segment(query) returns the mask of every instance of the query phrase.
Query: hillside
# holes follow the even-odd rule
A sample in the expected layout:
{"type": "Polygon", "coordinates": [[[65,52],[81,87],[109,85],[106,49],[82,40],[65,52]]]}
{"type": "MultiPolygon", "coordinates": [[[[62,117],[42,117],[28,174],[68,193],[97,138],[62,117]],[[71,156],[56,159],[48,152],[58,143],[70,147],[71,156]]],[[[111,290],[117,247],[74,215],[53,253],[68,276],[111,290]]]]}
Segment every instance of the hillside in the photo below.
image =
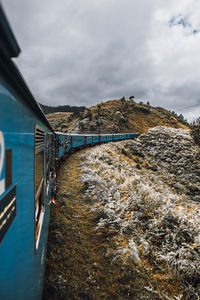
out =
{"type": "Polygon", "coordinates": [[[68,122],[69,118],[72,114],[71,112],[54,112],[56,113],[47,114],[46,117],[50,123],[53,129],[56,130],[66,132],[65,130],[66,130],[68,126],[68,122]]]}
{"type": "Polygon", "coordinates": [[[178,128],[188,129],[186,123],[177,119],[176,115],[169,111],[160,107],[153,107],[149,105],[141,104],[136,103],[130,100],[121,99],[119,100],[111,100],[91,107],[80,112],[76,112],[66,116],[65,113],[48,114],[47,117],[53,128],[57,131],[79,133],[109,133],[132,132],[144,133],[150,128],[157,126],[164,126],[178,128]]]}
{"type": "Polygon", "coordinates": [[[69,299],[92,299],[177,300],[199,299],[200,293],[200,183],[200,149],[194,142],[188,130],[169,128],[160,126],[149,130],[137,139],[101,145],[72,154],[61,167],[58,174],[59,191],[55,206],[52,210],[48,249],[44,295],[44,300],[69,299]]]}

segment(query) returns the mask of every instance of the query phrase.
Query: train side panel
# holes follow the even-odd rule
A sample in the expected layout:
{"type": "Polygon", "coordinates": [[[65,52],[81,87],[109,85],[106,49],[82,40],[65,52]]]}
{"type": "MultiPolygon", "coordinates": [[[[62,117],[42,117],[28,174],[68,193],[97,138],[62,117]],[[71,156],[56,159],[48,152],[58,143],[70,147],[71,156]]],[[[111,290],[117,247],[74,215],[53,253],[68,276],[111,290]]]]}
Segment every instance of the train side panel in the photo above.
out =
{"type": "Polygon", "coordinates": [[[93,144],[98,144],[100,140],[100,136],[98,135],[93,135],[93,144]]]}
{"type": "Polygon", "coordinates": [[[88,135],[86,138],[86,143],[87,145],[91,145],[93,143],[93,139],[92,135],[88,135]]]}
{"type": "Polygon", "coordinates": [[[107,141],[112,141],[113,139],[113,135],[109,134],[107,136],[107,141]]]}
{"type": "Polygon", "coordinates": [[[85,145],[85,139],[83,135],[73,135],[72,138],[72,148],[75,148],[80,147],[85,145]]]}
{"type": "Polygon", "coordinates": [[[0,299],[40,299],[41,296],[44,270],[50,208],[48,204],[50,198],[51,180],[47,178],[46,159],[45,148],[46,146],[45,133],[50,131],[31,109],[13,86],[6,74],[0,71],[0,106],[1,110],[0,127],[0,266],[0,299]],[[35,162],[36,158],[35,149],[35,132],[36,124],[44,134],[41,151],[42,163],[40,169],[43,178],[41,190],[42,198],[36,201],[34,185],[35,181],[35,162]],[[40,207],[37,212],[39,218],[36,225],[36,206],[40,207]]]}
{"type": "Polygon", "coordinates": [[[61,159],[60,158],[65,154],[66,151],[65,142],[65,136],[60,134],[56,134],[56,142],[57,158],[61,159]]]}
{"type": "Polygon", "coordinates": [[[107,135],[103,134],[101,136],[101,142],[106,142],[107,140],[107,135]]]}
{"type": "Polygon", "coordinates": [[[127,135],[127,139],[133,139],[139,137],[140,134],[138,133],[128,133],[127,135]]]}

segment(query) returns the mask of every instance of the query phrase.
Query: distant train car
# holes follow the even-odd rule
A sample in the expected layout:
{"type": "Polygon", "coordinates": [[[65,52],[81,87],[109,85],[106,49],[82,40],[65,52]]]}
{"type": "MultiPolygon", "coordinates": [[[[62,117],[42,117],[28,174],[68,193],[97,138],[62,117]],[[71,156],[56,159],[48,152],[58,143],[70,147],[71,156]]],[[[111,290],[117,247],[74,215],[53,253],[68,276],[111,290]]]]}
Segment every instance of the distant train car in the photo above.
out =
{"type": "Polygon", "coordinates": [[[127,139],[133,139],[139,137],[140,134],[138,133],[127,133],[126,136],[127,139]]]}
{"type": "Polygon", "coordinates": [[[85,139],[84,135],[74,134],[72,135],[71,133],[71,147],[73,148],[77,148],[85,145],[85,139]]]}
{"type": "Polygon", "coordinates": [[[9,299],[40,299],[41,295],[44,269],[50,207],[48,205],[51,195],[51,189],[52,181],[50,167],[54,164],[55,142],[55,134],[29,90],[16,66],[12,61],[12,57],[17,57],[21,51],[11,30],[1,6],[0,7],[0,118],[0,299],[4,300],[9,299]]]}
{"type": "Polygon", "coordinates": [[[70,136],[67,134],[62,133],[58,132],[56,132],[56,157],[59,159],[66,153],[70,151],[71,147],[71,136],[70,136]]]}
{"type": "Polygon", "coordinates": [[[107,141],[113,141],[113,134],[108,134],[107,137],[107,141]]]}
{"type": "Polygon", "coordinates": [[[100,135],[95,135],[91,136],[93,137],[93,144],[98,144],[100,141],[100,135]]]}
{"type": "Polygon", "coordinates": [[[121,134],[116,134],[113,136],[113,140],[116,141],[118,141],[126,139],[126,134],[120,133],[121,134]]]}
{"type": "Polygon", "coordinates": [[[100,142],[102,143],[107,142],[107,134],[101,134],[100,137],[100,142]]]}
{"type": "Polygon", "coordinates": [[[88,145],[92,145],[93,143],[93,138],[92,134],[88,134],[90,135],[87,135],[86,140],[86,144],[88,145]]]}

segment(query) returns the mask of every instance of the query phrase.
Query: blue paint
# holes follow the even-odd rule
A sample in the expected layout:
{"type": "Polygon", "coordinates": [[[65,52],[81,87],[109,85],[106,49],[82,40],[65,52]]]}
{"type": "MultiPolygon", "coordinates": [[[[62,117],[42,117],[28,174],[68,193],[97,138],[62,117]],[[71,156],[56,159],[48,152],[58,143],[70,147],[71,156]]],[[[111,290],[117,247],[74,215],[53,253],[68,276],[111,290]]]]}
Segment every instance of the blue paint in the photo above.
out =
{"type": "MultiPolygon", "coordinates": [[[[12,149],[12,159],[13,163],[12,172],[12,185],[0,195],[0,201],[11,188],[15,185],[17,186],[17,215],[7,232],[0,245],[0,299],[38,299],[41,297],[42,285],[42,281],[44,269],[44,258],[41,265],[41,255],[45,256],[49,217],[49,197],[45,197],[45,216],[43,224],[41,238],[37,253],[35,253],[34,215],[34,129],[36,124],[41,124],[46,131],[46,127],[42,123],[34,114],[23,102],[21,98],[12,92],[12,87],[5,83],[5,80],[0,77],[0,105],[1,109],[0,128],[4,138],[5,150],[12,149]]],[[[5,179],[5,158],[4,156],[3,169],[0,180],[5,179]]]]}
{"type": "MultiPolygon", "coordinates": [[[[0,76],[0,105],[1,109],[0,130],[3,134],[5,150],[12,149],[13,170],[13,184],[0,195],[0,201],[11,188],[15,185],[17,186],[17,215],[11,225],[0,245],[0,262],[1,266],[0,271],[0,299],[40,299],[41,295],[44,270],[50,209],[49,203],[51,196],[52,179],[50,177],[49,187],[49,191],[46,195],[46,164],[44,164],[44,169],[45,211],[38,249],[35,253],[34,206],[35,201],[34,196],[34,132],[36,124],[41,126],[46,133],[45,138],[45,161],[47,156],[53,157],[52,148],[47,145],[47,133],[53,135],[36,114],[25,104],[23,100],[4,79],[0,76]]],[[[89,145],[94,145],[99,143],[99,135],[78,135],[57,133],[55,144],[57,148],[57,156],[59,159],[73,148],[77,148],[89,145]]],[[[101,141],[113,141],[136,137],[139,134],[119,134],[115,135],[109,134],[101,136],[101,141]]],[[[5,179],[5,157],[3,167],[0,177],[1,181],[5,179]]]]}
{"type": "MultiPolygon", "coordinates": [[[[46,193],[47,186],[46,185],[46,162],[44,168],[45,211],[38,248],[35,253],[34,206],[35,201],[34,196],[34,132],[36,124],[41,126],[45,132],[45,161],[47,156],[51,157],[50,162],[53,156],[52,152],[53,148],[48,145],[47,132],[52,139],[53,134],[31,110],[15,92],[13,92],[11,87],[1,78],[0,85],[0,106],[3,112],[0,121],[0,130],[3,134],[4,139],[5,149],[12,149],[13,167],[13,183],[11,187],[0,195],[0,201],[9,190],[15,185],[17,186],[17,215],[0,245],[1,268],[0,269],[0,299],[40,299],[41,295],[45,262],[50,207],[48,204],[51,197],[52,178],[49,179],[49,192],[46,193]],[[7,87],[7,92],[4,91],[7,87]]],[[[114,141],[137,137],[139,134],[131,134],[85,135],[78,135],[57,133],[55,143],[57,156],[59,159],[73,148],[78,148],[84,146],[98,144],[100,139],[102,141],[114,141]]],[[[5,162],[4,162],[0,180],[5,179],[5,162]]]]}

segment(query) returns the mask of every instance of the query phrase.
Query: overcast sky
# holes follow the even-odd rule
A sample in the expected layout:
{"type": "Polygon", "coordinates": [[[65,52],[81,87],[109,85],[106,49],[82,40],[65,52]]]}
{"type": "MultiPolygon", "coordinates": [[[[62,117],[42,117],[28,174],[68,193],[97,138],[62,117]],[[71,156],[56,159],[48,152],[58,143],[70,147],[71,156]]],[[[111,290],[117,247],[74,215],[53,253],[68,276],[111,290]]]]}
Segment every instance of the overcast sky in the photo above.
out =
{"type": "Polygon", "coordinates": [[[55,0],[3,0],[2,3],[22,51],[19,57],[15,60],[32,92],[36,99],[43,104],[54,105],[82,105],[89,106],[110,99],[117,99],[134,95],[137,101],[149,101],[152,106],[162,106],[183,114],[189,120],[200,116],[200,0],[55,0]]]}

